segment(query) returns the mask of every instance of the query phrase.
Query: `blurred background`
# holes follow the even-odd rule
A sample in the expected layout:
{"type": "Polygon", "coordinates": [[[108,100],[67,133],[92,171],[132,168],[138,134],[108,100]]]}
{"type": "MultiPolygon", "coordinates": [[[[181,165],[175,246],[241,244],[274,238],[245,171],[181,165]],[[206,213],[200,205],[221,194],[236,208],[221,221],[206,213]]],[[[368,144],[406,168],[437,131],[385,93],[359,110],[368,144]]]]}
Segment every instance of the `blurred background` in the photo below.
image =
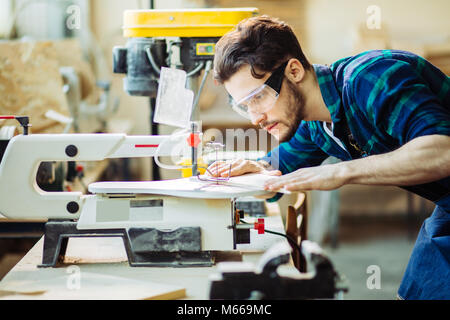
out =
{"type": "MultiPolygon", "coordinates": [[[[122,34],[123,12],[128,9],[150,9],[257,7],[260,13],[277,17],[291,25],[298,37],[305,53],[313,64],[330,64],[339,59],[371,49],[400,49],[414,52],[429,60],[445,73],[450,75],[450,2],[446,0],[342,0],[338,1],[328,0],[157,0],[151,1],[91,0],[0,0],[0,114],[30,115],[34,133],[93,132],[118,132],[136,135],[149,134],[151,124],[148,98],[129,96],[123,89],[123,76],[112,73],[112,50],[114,46],[125,45],[126,41],[122,34]]],[[[347,276],[351,288],[347,299],[394,299],[421,224],[432,212],[433,204],[398,188],[383,187],[346,186],[340,190],[331,192],[314,192],[308,194],[308,208],[309,216],[308,237],[326,247],[340,272],[347,276]],[[366,283],[369,265],[381,266],[381,289],[368,289],[366,283]]],[[[210,75],[199,101],[200,115],[204,130],[252,129],[245,119],[230,111],[224,87],[215,86],[210,75]]],[[[103,179],[114,180],[147,180],[153,177],[152,163],[147,159],[119,159],[121,160],[84,165],[84,180],[59,182],[74,190],[81,189],[90,182],[103,179]]],[[[17,262],[42,233],[39,225],[32,224],[24,231],[23,226],[11,227],[0,234],[0,278],[17,262]]],[[[0,140],[10,138],[12,122],[0,122],[0,140]]],[[[179,172],[161,170],[161,179],[178,178],[179,172]]],[[[281,213],[294,199],[285,197],[280,201],[281,213]]],[[[162,134],[170,133],[174,129],[161,125],[159,129],[162,134]]]]}

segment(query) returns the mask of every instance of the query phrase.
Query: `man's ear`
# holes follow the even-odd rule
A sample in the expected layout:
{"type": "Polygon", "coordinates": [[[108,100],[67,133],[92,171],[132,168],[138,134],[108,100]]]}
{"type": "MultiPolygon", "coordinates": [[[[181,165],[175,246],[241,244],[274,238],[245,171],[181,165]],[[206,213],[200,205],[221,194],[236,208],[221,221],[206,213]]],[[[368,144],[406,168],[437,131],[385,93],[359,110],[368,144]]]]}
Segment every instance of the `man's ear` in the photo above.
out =
{"type": "Polygon", "coordinates": [[[289,60],[289,61],[285,71],[285,76],[291,81],[295,83],[298,83],[302,81],[305,77],[306,71],[302,64],[298,59],[293,58],[289,60]]]}

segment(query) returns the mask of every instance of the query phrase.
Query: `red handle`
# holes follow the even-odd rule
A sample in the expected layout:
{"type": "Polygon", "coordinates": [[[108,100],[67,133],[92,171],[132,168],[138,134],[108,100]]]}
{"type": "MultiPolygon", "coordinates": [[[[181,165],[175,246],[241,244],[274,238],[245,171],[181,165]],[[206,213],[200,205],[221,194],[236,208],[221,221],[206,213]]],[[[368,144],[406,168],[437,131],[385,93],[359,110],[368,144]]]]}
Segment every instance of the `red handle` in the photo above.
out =
{"type": "Polygon", "coordinates": [[[254,224],[254,229],[258,231],[258,234],[264,234],[265,232],[265,230],[264,219],[259,218],[257,223],[256,221],[254,224]]]}
{"type": "Polygon", "coordinates": [[[0,119],[5,120],[11,120],[15,119],[15,116],[0,116],[0,119]]]}
{"type": "Polygon", "coordinates": [[[189,146],[192,147],[197,148],[200,143],[201,143],[201,139],[200,139],[198,134],[192,132],[187,140],[189,146]]]}

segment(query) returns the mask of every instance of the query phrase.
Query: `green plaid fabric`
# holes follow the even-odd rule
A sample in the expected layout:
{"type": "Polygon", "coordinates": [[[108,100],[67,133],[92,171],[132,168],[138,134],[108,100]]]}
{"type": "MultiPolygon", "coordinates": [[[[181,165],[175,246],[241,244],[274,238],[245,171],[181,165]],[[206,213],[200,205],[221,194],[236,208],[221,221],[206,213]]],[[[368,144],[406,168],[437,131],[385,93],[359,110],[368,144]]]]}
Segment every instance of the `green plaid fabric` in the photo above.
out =
{"type": "MultiPolygon", "coordinates": [[[[339,136],[345,119],[354,138],[366,155],[380,154],[392,151],[417,137],[436,134],[450,135],[450,78],[426,60],[409,52],[393,50],[373,50],[339,60],[330,66],[313,65],[324,101],[331,114],[334,127],[333,134],[342,140],[339,136]]],[[[303,167],[317,166],[330,155],[345,161],[352,159],[350,153],[343,149],[325,132],[322,121],[302,121],[294,137],[289,141],[281,144],[262,159],[270,163],[284,174],[292,172],[303,167]]],[[[450,177],[439,182],[441,188],[450,189],[450,177]]]]}

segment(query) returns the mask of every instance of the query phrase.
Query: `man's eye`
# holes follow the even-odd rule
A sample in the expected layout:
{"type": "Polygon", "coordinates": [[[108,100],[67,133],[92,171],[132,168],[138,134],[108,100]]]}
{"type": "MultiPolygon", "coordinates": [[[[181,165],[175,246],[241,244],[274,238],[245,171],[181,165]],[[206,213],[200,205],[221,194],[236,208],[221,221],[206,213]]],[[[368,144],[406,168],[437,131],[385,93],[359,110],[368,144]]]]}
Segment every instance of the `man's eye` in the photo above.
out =
{"type": "Polygon", "coordinates": [[[260,102],[264,97],[264,95],[262,94],[258,94],[254,96],[251,99],[251,100],[250,104],[254,105],[260,103],[260,102]]]}
{"type": "Polygon", "coordinates": [[[243,110],[247,112],[249,108],[248,109],[248,105],[244,104],[240,104],[239,107],[243,110]]]}

